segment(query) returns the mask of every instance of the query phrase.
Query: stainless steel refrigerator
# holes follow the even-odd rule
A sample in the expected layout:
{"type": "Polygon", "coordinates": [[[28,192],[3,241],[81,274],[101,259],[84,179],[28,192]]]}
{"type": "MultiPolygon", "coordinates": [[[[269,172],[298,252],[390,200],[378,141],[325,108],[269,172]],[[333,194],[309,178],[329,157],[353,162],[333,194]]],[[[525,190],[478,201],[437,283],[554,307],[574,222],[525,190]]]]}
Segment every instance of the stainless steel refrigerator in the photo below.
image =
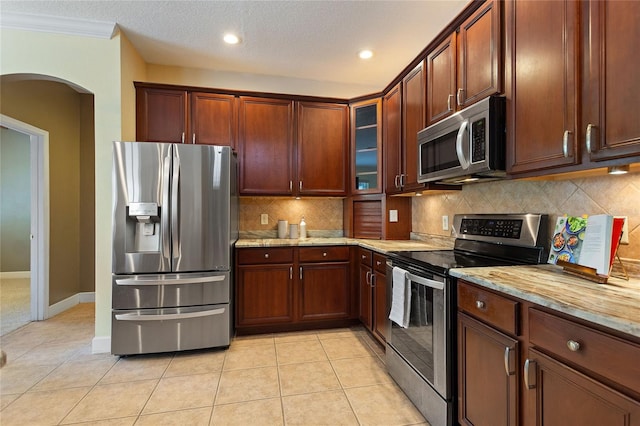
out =
{"type": "Polygon", "coordinates": [[[232,272],[233,246],[238,236],[236,169],[236,158],[229,147],[141,142],[113,142],[113,190],[112,319],[111,352],[116,355],[140,354],[228,346],[232,328],[232,272]]]}

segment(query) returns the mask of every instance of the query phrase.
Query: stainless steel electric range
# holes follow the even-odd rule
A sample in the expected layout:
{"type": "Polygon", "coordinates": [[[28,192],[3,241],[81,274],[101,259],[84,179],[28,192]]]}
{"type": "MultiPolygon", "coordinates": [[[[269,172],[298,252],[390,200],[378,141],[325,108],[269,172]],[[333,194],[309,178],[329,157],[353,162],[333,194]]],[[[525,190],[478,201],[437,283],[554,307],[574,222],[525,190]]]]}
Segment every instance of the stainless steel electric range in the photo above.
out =
{"type": "Polygon", "coordinates": [[[538,214],[470,214],[453,216],[453,232],[455,237],[454,250],[444,250],[388,253],[387,274],[389,306],[394,306],[396,321],[399,311],[404,315],[400,325],[392,320],[386,352],[386,362],[389,373],[430,423],[435,426],[456,424],[456,292],[456,279],[448,274],[451,268],[483,267],[545,263],[547,254],[548,236],[547,216],[538,214]]]}

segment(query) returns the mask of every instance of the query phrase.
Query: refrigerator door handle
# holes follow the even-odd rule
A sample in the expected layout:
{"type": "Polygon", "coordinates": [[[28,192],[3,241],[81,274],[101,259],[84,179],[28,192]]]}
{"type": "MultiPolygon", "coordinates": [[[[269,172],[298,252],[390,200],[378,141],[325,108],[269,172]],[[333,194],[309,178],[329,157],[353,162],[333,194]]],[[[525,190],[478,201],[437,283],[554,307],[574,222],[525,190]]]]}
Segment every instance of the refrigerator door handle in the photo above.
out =
{"type": "Polygon", "coordinates": [[[187,313],[165,314],[137,314],[135,313],[119,314],[114,315],[116,320],[127,321],[146,321],[169,320],[176,320],[194,318],[210,316],[223,314],[225,312],[225,308],[219,308],[217,309],[187,313]]]}
{"type": "Polygon", "coordinates": [[[225,275],[221,275],[217,276],[202,277],[188,278],[162,279],[146,278],[131,278],[115,279],[116,285],[127,286],[145,286],[168,285],[190,284],[203,283],[216,282],[225,280],[225,275]]]}
{"type": "Polygon", "coordinates": [[[171,160],[171,156],[167,155],[163,160],[162,187],[162,204],[163,210],[161,213],[161,223],[162,245],[162,256],[169,261],[171,257],[170,236],[170,221],[169,214],[170,216],[169,200],[170,182],[171,160]]]}
{"type": "Polygon", "coordinates": [[[171,191],[171,218],[172,252],[173,259],[180,258],[180,233],[178,224],[179,222],[179,205],[178,207],[179,198],[178,200],[180,172],[180,158],[176,155],[174,150],[173,161],[173,169],[171,191]]]}

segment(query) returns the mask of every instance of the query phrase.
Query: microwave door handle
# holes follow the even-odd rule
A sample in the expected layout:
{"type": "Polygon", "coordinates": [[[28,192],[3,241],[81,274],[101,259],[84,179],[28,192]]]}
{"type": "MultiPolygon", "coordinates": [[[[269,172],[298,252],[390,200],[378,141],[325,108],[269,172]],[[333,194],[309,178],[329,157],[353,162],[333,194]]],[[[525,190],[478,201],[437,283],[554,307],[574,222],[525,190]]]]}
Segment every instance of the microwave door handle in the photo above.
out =
{"type": "Polygon", "coordinates": [[[458,131],[456,139],[456,153],[462,169],[464,170],[468,169],[470,164],[468,160],[468,143],[464,143],[464,135],[467,129],[469,123],[468,120],[464,120],[461,125],[458,131]],[[467,148],[465,151],[465,147],[467,148]]]}

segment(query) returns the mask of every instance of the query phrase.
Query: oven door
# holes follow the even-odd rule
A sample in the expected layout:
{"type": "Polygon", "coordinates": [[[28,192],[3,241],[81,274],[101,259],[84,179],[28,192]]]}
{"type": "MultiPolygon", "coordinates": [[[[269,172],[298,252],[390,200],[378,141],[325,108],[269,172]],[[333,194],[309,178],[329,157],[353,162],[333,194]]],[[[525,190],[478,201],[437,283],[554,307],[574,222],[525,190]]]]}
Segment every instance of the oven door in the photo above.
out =
{"type": "Polygon", "coordinates": [[[447,377],[449,371],[452,366],[447,365],[447,357],[449,353],[448,331],[450,327],[448,316],[449,287],[446,278],[425,272],[418,275],[409,271],[407,285],[410,285],[411,293],[409,324],[406,329],[392,321],[390,336],[388,343],[415,371],[427,381],[442,398],[449,399],[451,391],[447,377]]]}
{"type": "Polygon", "coordinates": [[[419,146],[418,161],[419,172],[418,181],[422,183],[460,176],[465,173],[469,165],[470,134],[467,120],[459,120],[462,116],[457,116],[452,120],[444,123],[440,126],[437,124],[418,133],[418,142],[419,146]]]}

